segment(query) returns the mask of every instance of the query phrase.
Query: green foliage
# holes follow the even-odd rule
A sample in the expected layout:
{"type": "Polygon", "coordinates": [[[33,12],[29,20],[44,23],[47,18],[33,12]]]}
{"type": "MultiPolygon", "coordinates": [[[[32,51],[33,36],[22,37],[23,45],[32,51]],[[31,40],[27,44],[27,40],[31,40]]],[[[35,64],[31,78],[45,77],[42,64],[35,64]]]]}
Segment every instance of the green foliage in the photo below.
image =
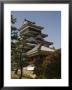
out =
{"type": "Polygon", "coordinates": [[[15,16],[11,15],[11,23],[14,24],[15,24],[16,20],[17,19],[13,17],[15,16]]]}
{"type": "Polygon", "coordinates": [[[21,36],[19,36],[16,34],[20,31],[17,32],[17,28],[15,27],[16,19],[12,14],[11,17],[11,25],[12,23],[11,28],[11,69],[12,71],[15,70],[15,73],[16,75],[19,68],[21,71],[20,79],[21,77],[22,79],[22,75],[23,67],[27,65],[28,63],[27,64],[25,55],[23,55],[25,52],[24,48],[25,42],[24,35],[21,39],[21,36]]]}
{"type": "Polygon", "coordinates": [[[48,72],[48,75],[46,74],[47,77],[52,78],[61,78],[61,51],[60,50],[56,50],[54,53],[53,59],[54,57],[54,59],[51,64],[47,65],[46,72],[47,74],[48,72]]]}
{"type": "Polygon", "coordinates": [[[48,78],[49,79],[57,79],[61,78],[61,49],[60,49],[56,50],[56,51],[51,53],[47,56],[45,60],[42,61],[44,62],[39,63],[41,62],[37,61],[35,63],[35,67],[36,65],[34,72],[37,76],[37,78],[38,78],[42,79],[40,78],[44,79],[48,78]]]}
{"type": "Polygon", "coordinates": [[[12,41],[17,39],[18,35],[16,34],[18,33],[17,30],[18,32],[16,25],[15,27],[16,19],[12,14],[11,16],[11,39],[12,41]]]}

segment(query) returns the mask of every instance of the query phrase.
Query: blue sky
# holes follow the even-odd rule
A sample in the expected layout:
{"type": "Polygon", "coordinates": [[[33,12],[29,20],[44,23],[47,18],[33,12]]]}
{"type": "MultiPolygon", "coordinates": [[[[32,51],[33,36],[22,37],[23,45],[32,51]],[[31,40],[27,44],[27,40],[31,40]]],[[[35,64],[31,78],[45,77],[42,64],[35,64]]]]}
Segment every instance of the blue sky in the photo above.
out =
{"type": "Polygon", "coordinates": [[[12,11],[11,14],[13,14],[17,19],[16,25],[19,29],[23,23],[25,18],[32,21],[36,22],[37,25],[40,25],[44,27],[45,28],[41,31],[45,34],[48,34],[48,37],[45,38],[45,40],[50,41],[54,43],[53,46],[56,48],[61,48],[61,12],[59,11],[12,11]]]}

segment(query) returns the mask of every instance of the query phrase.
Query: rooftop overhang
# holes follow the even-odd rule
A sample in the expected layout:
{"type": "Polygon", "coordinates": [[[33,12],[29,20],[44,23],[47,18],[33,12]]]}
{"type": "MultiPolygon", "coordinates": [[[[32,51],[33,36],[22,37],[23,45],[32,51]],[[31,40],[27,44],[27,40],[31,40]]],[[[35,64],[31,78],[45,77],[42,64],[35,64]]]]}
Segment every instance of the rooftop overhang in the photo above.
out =
{"type": "Polygon", "coordinates": [[[29,28],[32,28],[36,30],[41,30],[45,28],[40,26],[34,25],[24,25],[22,26],[21,26],[19,30],[20,32],[29,28]]]}
{"type": "Polygon", "coordinates": [[[48,46],[53,45],[53,42],[49,42],[44,40],[45,39],[39,40],[38,38],[37,42],[42,43],[42,44],[47,46],[50,47],[48,46]]]}
{"type": "Polygon", "coordinates": [[[44,38],[49,36],[46,34],[41,34],[41,36],[44,38]]]}
{"type": "Polygon", "coordinates": [[[49,55],[53,52],[47,51],[38,51],[33,53],[27,54],[27,57],[33,57],[38,55],[42,55],[47,56],[45,55],[49,55]]]}
{"type": "Polygon", "coordinates": [[[39,47],[41,46],[38,46],[34,48],[26,53],[27,56],[30,57],[38,55],[47,55],[55,51],[54,49],[51,49],[47,47],[43,46],[39,47]]]}

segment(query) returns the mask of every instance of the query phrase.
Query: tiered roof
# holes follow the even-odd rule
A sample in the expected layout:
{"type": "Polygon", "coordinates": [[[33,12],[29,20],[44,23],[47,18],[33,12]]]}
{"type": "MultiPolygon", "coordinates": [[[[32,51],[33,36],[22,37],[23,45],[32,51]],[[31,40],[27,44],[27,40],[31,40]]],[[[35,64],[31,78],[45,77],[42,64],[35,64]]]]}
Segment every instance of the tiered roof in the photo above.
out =
{"type": "Polygon", "coordinates": [[[25,22],[24,23],[19,30],[22,31],[27,29],[30,28],[37,30],[41,30],[45,28],[44,27],[36,25],[36,23],[34,22],[28,21],[30,20],[25,19],[25,22]]]}
{"type": "Polygon", "coordinates": [[[20,28],[20,36],[25,40],[26,46],[24,46],[24,49],[27,49],[28,48],[29,51],[27,51],[27,53],[25,54],[29,55],[37,52],[38,53],[39,51],[41,51],[40,53],[44,51],[53,51],[52,49],[49,49],[49,45],[52,45],[53,44],[52,42],[49,42],[44,40],[45,37],[47,37],[49,35],[43,34],[42,31],[41,31],[44,27],[38,25],[36,25],[36,23],[35,22],[32,22],[28,20],[26,18],[24,24],[21,26],[21,28],[20,28]],[[40,47],[41,47],[41,48],[40,47]],[[39,48],[40,48],[40,49],[39,48]]]}
{"type": "Polygon", "coordinates": [[[45,46],[41,46],[43,45],[39,44],[32,49],[27,52],[26,55],[30,57],[36,55],[41,54],[46,55],[50,52],[54,52],[55,50],[47,47],[45,46]]]}

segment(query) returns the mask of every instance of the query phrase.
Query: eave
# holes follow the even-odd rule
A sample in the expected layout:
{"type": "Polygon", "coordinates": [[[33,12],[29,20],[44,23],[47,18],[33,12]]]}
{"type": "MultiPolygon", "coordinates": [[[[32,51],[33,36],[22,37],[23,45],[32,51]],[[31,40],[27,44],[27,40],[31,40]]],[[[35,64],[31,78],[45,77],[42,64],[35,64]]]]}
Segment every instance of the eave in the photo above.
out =
{"type": "Polygon", "coordinates": [[[51,52],[54,52],[56,50],[43,46],[41,46],[40,44],[38,45],[32,49],[27,52],[26,55],[29,57],[39,55],[39,54],[46,55],[51,52]]]}

